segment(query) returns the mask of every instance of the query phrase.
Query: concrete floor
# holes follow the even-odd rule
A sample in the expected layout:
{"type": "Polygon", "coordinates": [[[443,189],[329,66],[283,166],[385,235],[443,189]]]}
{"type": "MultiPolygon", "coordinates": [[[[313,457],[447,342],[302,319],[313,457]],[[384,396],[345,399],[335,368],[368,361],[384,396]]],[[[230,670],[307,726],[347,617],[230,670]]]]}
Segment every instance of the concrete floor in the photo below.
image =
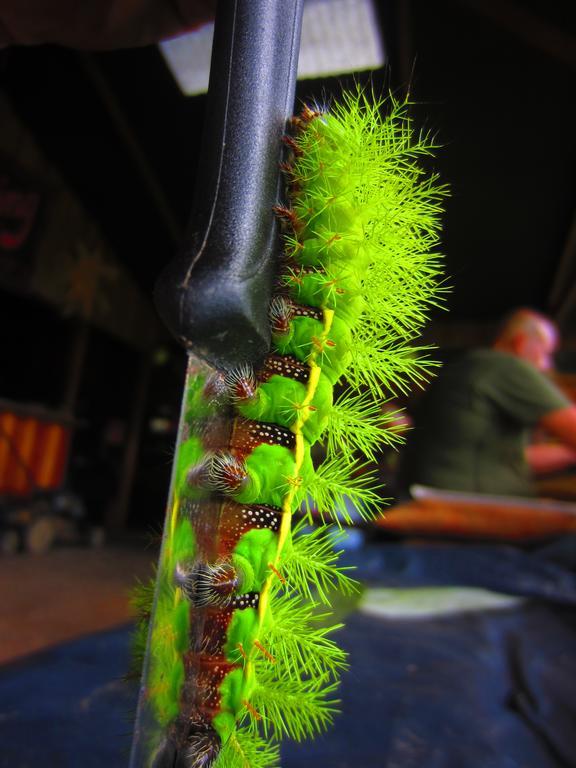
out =
{"type": "Polygon", "coordinates": [[[156,549],[143,541],[126,545],[108,545],[99,549],[75,547],[61,547],[43,555],[20,554],[0,557],[0,664],[12,661],[48,647],[89,633],[122,625],[130,620],[128,594],[137,579],[143,580],[149,578],[157,556],[156,549]]]}

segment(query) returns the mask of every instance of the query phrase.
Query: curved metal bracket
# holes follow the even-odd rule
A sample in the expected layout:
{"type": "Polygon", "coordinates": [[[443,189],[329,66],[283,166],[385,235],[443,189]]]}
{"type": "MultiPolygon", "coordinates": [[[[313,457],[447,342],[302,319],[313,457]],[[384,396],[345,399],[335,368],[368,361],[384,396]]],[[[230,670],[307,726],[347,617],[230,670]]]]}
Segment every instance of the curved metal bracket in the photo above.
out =
{"type": "Polygon", "coordinates": [[[268,309],[279,251],[279,238],[272,206],[279,201],[281,141],[287,119],[292,115],[299,47],[303,0],[225,0],[219,4],[216,19],[206,119],[194,210],[188,236],[180,255],[163,272],[156,286],[155,297],[157,308],[171,331],[195,354],[220,368],[229,368],[247,361],[254,361],[268,351],[270,340],[268,309]]]}

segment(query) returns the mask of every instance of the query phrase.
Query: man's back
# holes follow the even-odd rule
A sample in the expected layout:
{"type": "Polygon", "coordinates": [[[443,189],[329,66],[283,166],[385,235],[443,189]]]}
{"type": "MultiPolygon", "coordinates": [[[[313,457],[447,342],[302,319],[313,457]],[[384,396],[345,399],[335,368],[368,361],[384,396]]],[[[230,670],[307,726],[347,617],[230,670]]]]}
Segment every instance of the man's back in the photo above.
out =
{"type": "Polygon", "coordinates": [[[482,493],[532,496],[533,490],[529,468],[524,457],[524,451],[530,431],[545,414],[567,405],[567,400],[545,376],[524,360],[501,351],[487,349],[471,352],[457,362],[446,366],[422,398],[415,416],[415,428],[409,433],[402,459],[401,484],[405,487],[417,483],[448,489],[482,493]]]}

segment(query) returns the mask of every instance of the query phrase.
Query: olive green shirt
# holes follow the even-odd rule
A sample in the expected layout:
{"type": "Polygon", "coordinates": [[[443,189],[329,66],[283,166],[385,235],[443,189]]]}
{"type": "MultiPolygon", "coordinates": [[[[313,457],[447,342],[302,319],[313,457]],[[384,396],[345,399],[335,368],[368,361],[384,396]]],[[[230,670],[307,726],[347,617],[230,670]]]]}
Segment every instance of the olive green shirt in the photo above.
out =
{"type": "Polygon", "coordinates": [[[439,488],[472,492],[521,496],[534,495],[530,471],[524,456],[524,450],[531,432],[542,417],[551,412],[569,406],[570,402],[550,380],[527,362],[512,355],[491,349],[470,352],[458,362],[446,366],[422,398],[415,416],[415,425],[408,438],[402,461],[401,480],[404,487],[417,483],[439,488]]]}

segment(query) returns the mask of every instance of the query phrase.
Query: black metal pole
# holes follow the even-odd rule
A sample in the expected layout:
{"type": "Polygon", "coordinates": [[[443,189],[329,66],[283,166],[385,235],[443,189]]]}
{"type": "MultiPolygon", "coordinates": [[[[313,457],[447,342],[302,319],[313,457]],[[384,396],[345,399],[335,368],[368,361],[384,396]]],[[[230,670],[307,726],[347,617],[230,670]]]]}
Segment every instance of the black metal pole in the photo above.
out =
{"type": "Polygon", "coordinates": [[[242,362],[253,361],[267,351],[270,339],[268,309],[274,270],[279,250],[277,227],[271,207],[279,200],[281,141],[287,118],[292,114],[298,57],[303,0],[221,0],[217,11],[205,129],[196,189],[196,202],[188,236],[180,255],[165,271],[157,284],[156,301],[159,312],[173,333],[198,356],[221,368],[229,368],[242,362]]]}

